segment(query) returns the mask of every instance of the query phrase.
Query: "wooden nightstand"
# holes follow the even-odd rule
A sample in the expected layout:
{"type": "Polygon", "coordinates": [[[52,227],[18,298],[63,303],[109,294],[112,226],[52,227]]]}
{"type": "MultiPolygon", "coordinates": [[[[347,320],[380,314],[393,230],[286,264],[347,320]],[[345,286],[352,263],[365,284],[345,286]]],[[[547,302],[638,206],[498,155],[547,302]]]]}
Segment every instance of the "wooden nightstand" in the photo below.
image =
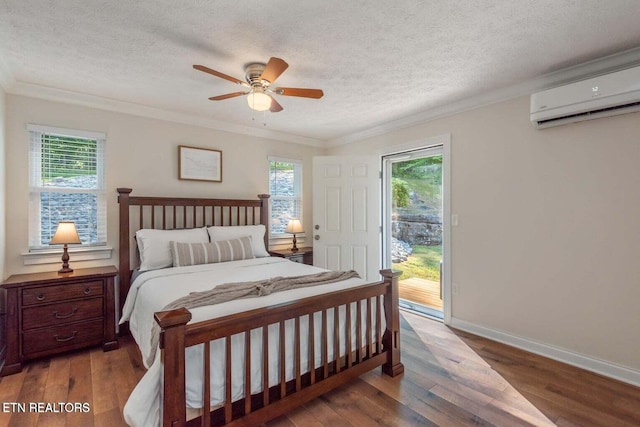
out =
{"type": "Polygon", "coordinates": [[[21,372],[23,361],[91,346],[102,344],[104,352],[118,348],[116,332],[114,279],[118,272],[115,266],[75,269],[72,273],[61,274],[53,272],[13,275],[0,285],[6,297],[6,334],[7,342],[5,362],[0,372],[0,376],[21,372]]]}
{"type": "Polygon", "coordinates": [[[273,256],[286,258],[292,261],[309,265],[313,265],[313,247],[300,247],[297,252],[292,252],[290,248],[284,249],[274,249],[269,251],[270,255],[273,256]]]}

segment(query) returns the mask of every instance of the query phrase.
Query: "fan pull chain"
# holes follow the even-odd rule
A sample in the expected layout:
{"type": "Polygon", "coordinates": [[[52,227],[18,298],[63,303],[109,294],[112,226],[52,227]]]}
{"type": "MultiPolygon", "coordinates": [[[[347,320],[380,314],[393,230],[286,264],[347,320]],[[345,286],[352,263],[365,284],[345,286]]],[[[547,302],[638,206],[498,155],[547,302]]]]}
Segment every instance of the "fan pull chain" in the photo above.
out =
{"type": "MultiPolygon", "coordinates": [[[[262,123],[265,128],[267,125],[267,119],[266,110],[262,112],[263,114],[263,118],[262,123]]],[[[255,112],[253,112],[252,115],[252,121],[254,122],[256,121],[255,116],[255,112]]]]}

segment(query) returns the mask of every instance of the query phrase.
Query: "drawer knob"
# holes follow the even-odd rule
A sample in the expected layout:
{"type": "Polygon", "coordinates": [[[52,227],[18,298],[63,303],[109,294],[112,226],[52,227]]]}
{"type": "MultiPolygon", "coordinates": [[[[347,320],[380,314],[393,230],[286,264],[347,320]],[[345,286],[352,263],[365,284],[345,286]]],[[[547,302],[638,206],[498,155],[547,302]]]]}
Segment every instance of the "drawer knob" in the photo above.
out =
{"type": "Polygon", "coordinates": [[[91,293],[91,289],[88,287],[86,288],[85,288],[83,292],[84,292],[85,295],[89,295],[91,293]]]}
{"type": "Polygon", "coordinates": [[[71,336],[62,338],[58,335],[54,335],[54,338],[59,342],[64,342],[69,341],[74,339],[77,334],[77,331],[73,331],[72,335],[71,336]]]}
{"type": "Polygon", "coordinates": [[[39,301],[41,301],[45,300],[45,295],[41,293],[42,294],[37,295],[36,299],[39,301]]]}
{"type": "Polygon", "coordinates": [[[62,315],[57,312],[59,311],[54,311],[54,317],[57,319],[64,319],[72,317],[77,311],[78,309],[77,307],[73,307],[70,313],[62,315]]]}

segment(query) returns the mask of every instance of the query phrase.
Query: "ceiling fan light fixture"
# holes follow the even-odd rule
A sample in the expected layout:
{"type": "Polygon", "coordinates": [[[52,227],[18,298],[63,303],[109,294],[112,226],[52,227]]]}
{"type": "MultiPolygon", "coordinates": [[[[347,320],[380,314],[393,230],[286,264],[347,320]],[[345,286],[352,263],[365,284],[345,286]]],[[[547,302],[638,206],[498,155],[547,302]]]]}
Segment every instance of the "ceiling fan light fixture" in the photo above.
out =
{"type": "Polygon", "coordinates": [[[271,102],[272,98],[268,95],[262,92],[253,92],[247,95],[247,102],[250,108],[257,111],[265,111],[271,108],[271,102]]]}
{"type": "Polygon", "coordinates": [[[271,86],[280,75],[288,68],[288,64],[284,60],[275,57],[271,57],[267,64],[261,63],[250,63],[245,68],[246,76],[245,74],[246,83],[240,80],[202,65],[193,65],[194,69],[204,72],[243,86],[249,90],[240,91],[211,97],[208,100],[215,101],[219,101],[246,95],[248,106],[255,111],[264,111],[269,110],[274,113],[280,112],[284,109],[279,103],[276,98],[270,95],[278,95],[317,99],[323,97],[323,91],[319,89],[280,87],[271,90],[271,86]]]}

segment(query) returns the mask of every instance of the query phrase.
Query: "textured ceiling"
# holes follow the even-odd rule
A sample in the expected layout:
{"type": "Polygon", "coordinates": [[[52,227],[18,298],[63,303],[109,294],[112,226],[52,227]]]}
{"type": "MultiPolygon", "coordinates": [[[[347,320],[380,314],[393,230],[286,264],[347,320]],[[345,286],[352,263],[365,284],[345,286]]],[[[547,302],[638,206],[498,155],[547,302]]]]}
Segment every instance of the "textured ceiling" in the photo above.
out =
{"type": "Polygon", "coordinates": [[[13,84],[34,85],[91,95],[247,127],[266,127],[272,131],[322,140],[333,140],[391,121],[526,81],[541,75],[640,46],[640,0],[520,0],[358,1],[354,0],[296,1],[272,0],[259,2],[246,0],[190,1],[3,0],[0,4],[0,59],[13,84]],[[243,80],[246,63],[268,60],[272,55],[285,59],[291,66],[276,82],[280,86],[322,88],[326,96],[319,100],[279,96],[278,100],[285,110],[278,113],[252,113],[243,97],[213,103],[207,97],[238,91],[240,86],[192,69],[192,64],[201,64],[243,80]]]}

